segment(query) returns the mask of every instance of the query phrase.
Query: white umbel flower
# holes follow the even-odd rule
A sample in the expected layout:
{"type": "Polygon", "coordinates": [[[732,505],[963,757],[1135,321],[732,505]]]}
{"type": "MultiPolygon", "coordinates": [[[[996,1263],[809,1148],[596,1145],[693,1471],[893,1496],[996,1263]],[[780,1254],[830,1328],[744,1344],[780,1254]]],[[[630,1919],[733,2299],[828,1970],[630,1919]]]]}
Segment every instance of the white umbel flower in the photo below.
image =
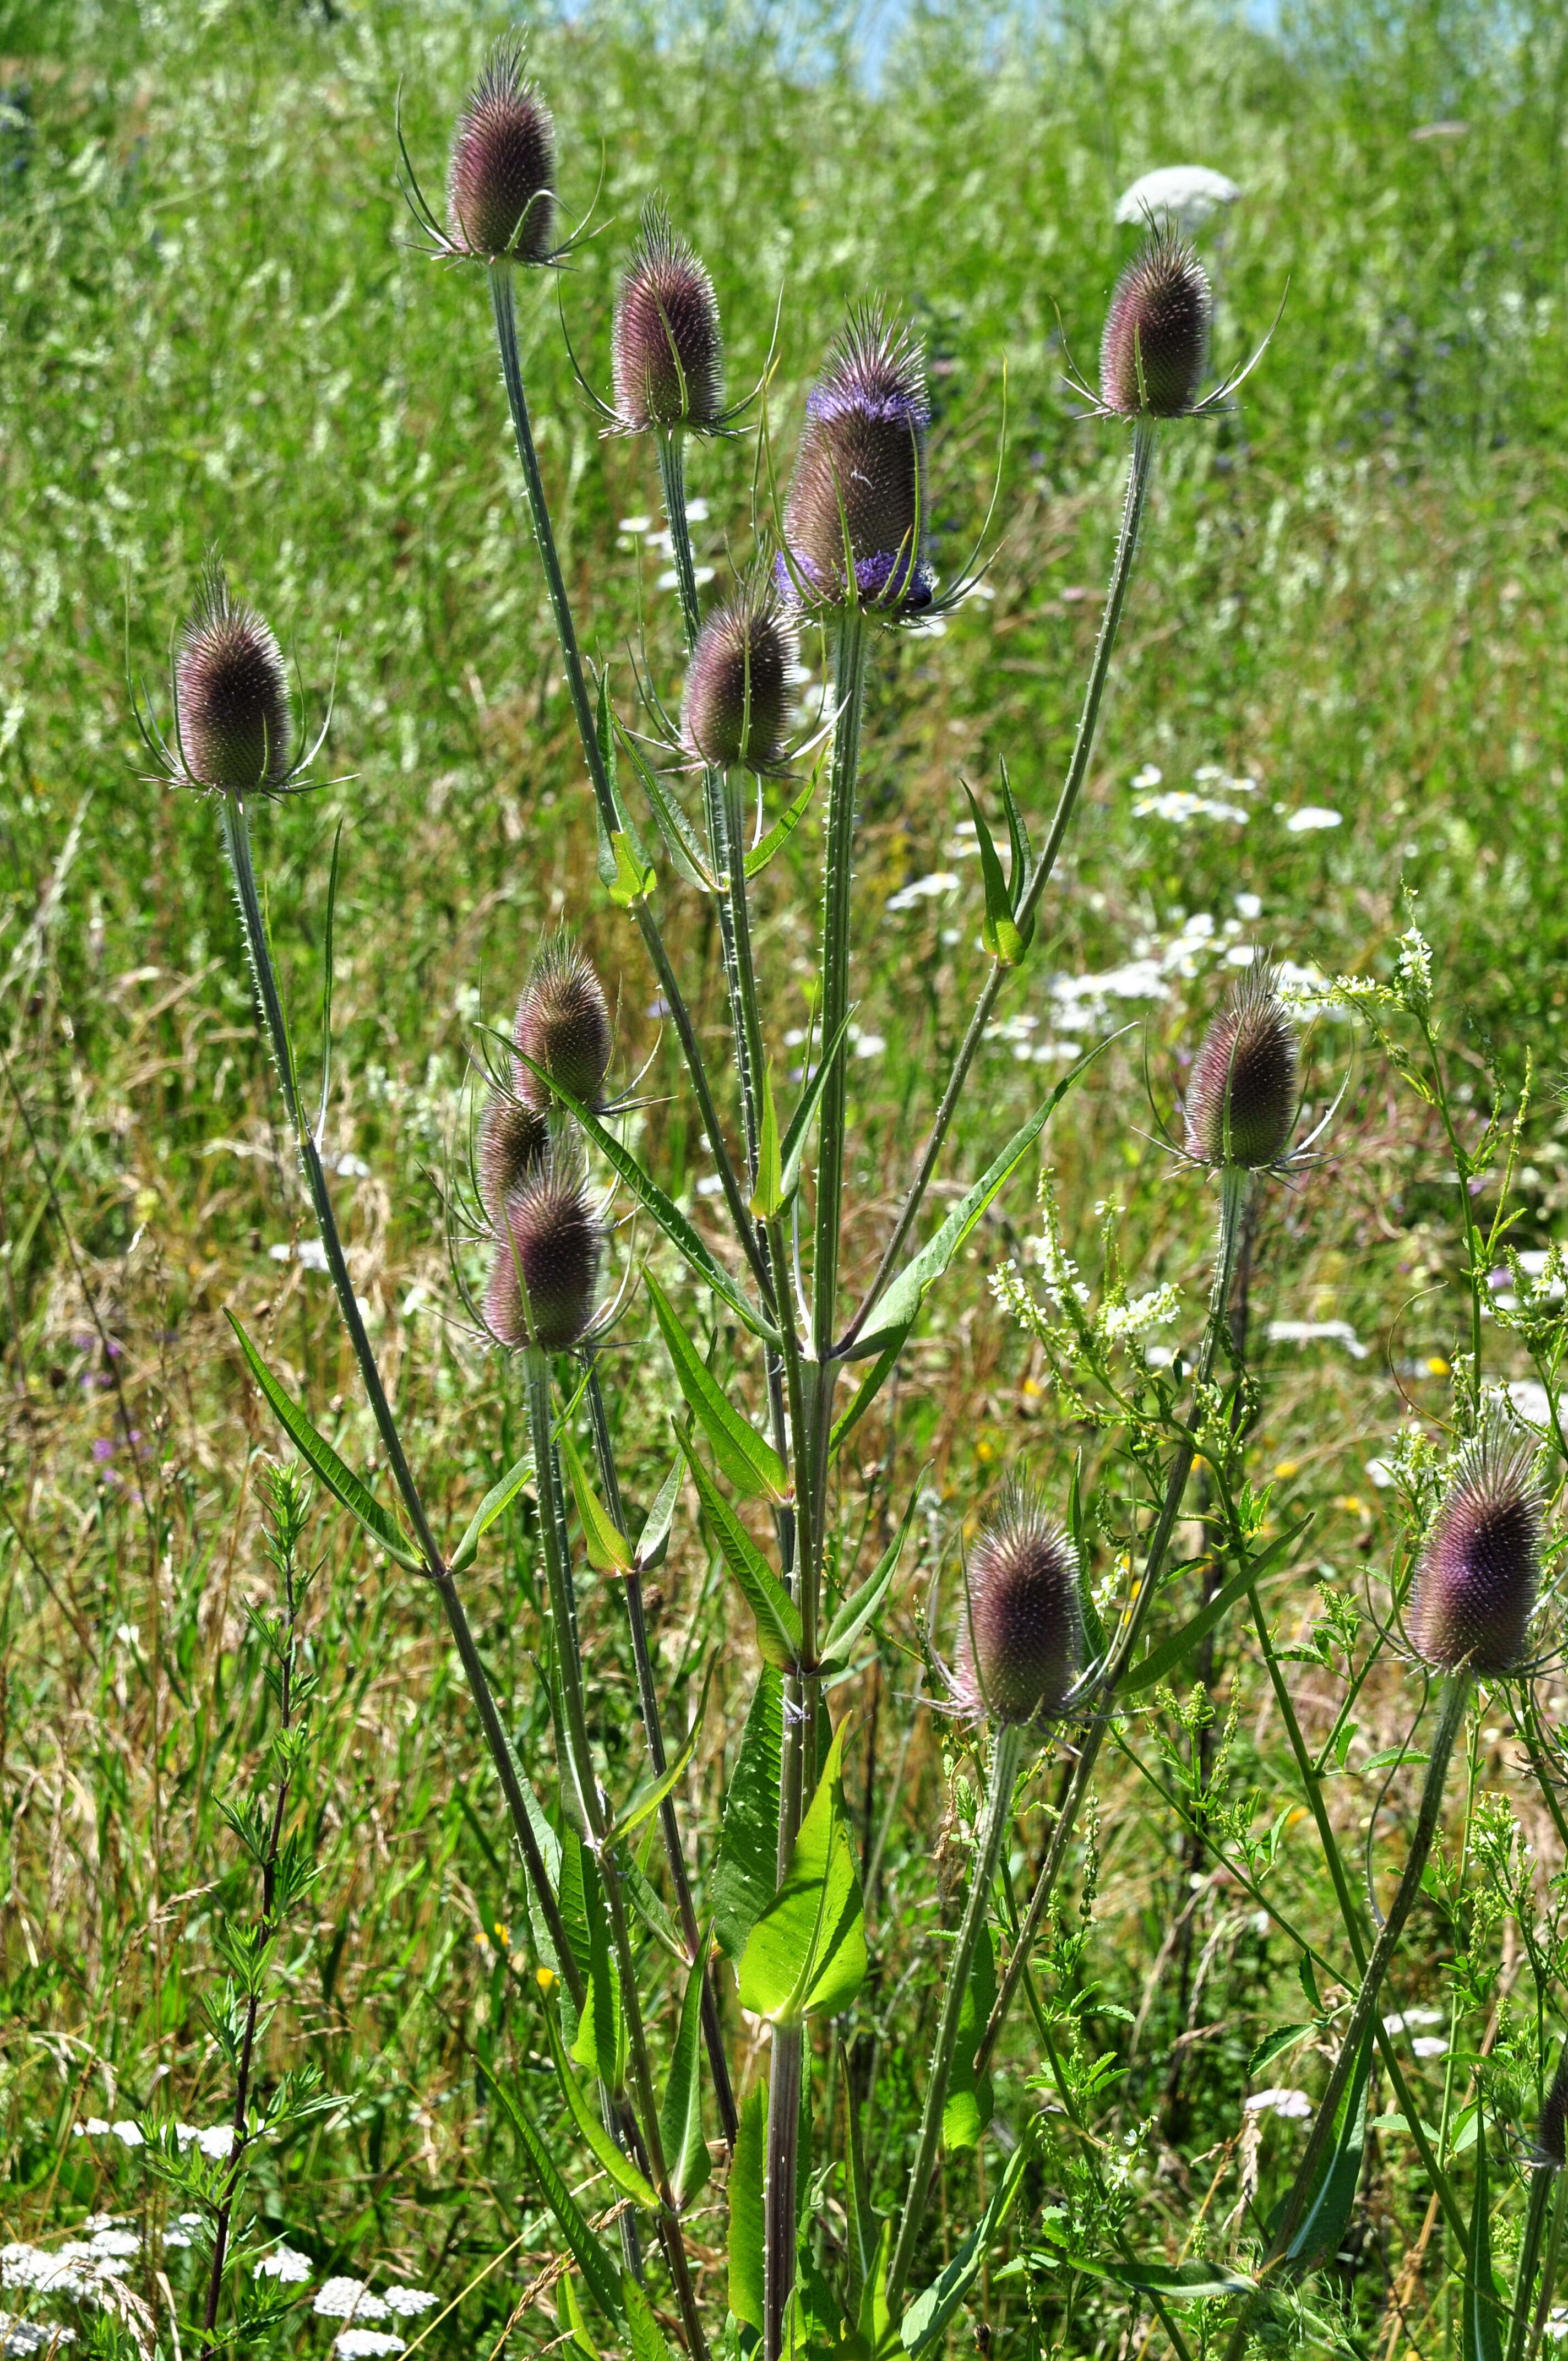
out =
{"type": "Polygon", "coordinates": [[[1130,185],[1118,200],[1113,219],[1120,225],[1143,225],[1148,218],[1169,223],[1186,236],[1242,195],[1240,186],[1223,174],[1203,166],[1179,165],[1151,170],[1130,185]]]}

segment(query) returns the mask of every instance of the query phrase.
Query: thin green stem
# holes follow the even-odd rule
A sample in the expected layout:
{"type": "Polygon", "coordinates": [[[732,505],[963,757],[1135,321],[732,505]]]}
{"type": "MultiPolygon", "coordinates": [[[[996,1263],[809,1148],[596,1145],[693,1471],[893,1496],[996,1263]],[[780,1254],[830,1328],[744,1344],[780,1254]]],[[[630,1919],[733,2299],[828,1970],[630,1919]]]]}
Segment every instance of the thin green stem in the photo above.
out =
{"type": "Polygon", "coordinates": [[[902,2219],[889,2268],[886,2295],[890,2310],[896,2317],[898,2300],[908,2281],[926,2211],[961,2015],[976,1947],[989,1911],[999,1861],[1011,1823],[1014,1795],[1025,1745],[1025,1727],[1010,1721],[997,1731],[984,1815],[977,1843],[967,1903],[956,1942],[944,1966],[944,1994],[916,2149],[911,2166],[902,2219]]]}
{"type": "Polygon", "coordinates": [[[1509,2332],[1505,2361],[1523,2361],[1530,2329],[1536,2274],[1559,2169],[1555,2164],[1539,2164],[1532,2172],[1525,2228],[1516,2270],[1509,2332]]]}
{"type": "MultiPolygon", "coordinates": [[[[825,1053],[836,1042],[848,1012],[856,801],[868,644],[868,624],[859,607],[845,607],[839,618],[834,663],[834,689],[839,707],[831,761],[827,823],[818,1034],[825,1053]]],[[[833,1334],[839,1255],[848,1062],[840,1049],[825,1086],[820,1107],[814,1273],[814,1345],[818,1362],[828,1361],[833,1334]]]]}
{"type": "Polygon", "coordinates": [[[1555,2287],[1558,2258],[1565,2210],[1560,2184],[1552,2213],[1552,2222],[1531,2326],[1526,2361],[1536,2361],[1549,2314],[1555,2287]]]}

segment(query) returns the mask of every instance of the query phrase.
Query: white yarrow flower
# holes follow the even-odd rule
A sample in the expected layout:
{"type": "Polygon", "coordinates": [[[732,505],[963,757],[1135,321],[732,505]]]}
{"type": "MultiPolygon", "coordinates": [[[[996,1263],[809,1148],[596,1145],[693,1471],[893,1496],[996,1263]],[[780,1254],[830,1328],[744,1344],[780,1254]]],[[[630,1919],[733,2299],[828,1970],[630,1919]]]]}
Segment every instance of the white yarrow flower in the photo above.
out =
{"type": "Polygon", "coordinates": [[[275,2278],[284,2284],[305,2284],[312,2278],[312,2266],[308,2257],[281,2242],[277,2247],[258,2260],[255,2267],[258,2275],[275,2278]]]}
{"type": "Polygon", "coordinates": [[[1247,2095],[1244,2103],[1245,2111],[1253,2114],[1272,2113],[1288,2119],[1303,2120],[1310,2117],[1313,2112],[1313,2103],[1309,2094],[1302,2091],[1287,2087],[1271,2087],[1247,2095]]]}
{"type": "Polygon", "coordinates": [[[404,2318],[417,2316],[436,2304],[439,2299],[434,2291],[392,2284],[384,2290],[384,2298],[388,2311],[396,2316],[404,2318]]]}
{"type": "Polygon", "coordinates": [[[313,2308],[316,2315],[350,2320],[376,2320],[387,2317],[388,2307],[380,2295],[372,2292],[362,2279],[346,2276],[334,2276],[327,2279],[317,2292],[313,2308]]]}
{"type": "Polygon", "coordinates": [[[334,2349],[347,2361],[380,2361],[380,2357],[398,2354],[405,2348],[405,2339],[395,2334],[353,2327],[340,2332],[334,2341],[334,2349]]]}
{"type": "Polygon", "coordinates": [[[1118,225],[1142,225],[1152,216],[1157,224],[1164,219],[1186,234],[1201,225],[1217,212],[1235,202],[1242,192],[1238,183],[1212,169],[1197,165],[1179,165],[1156,169],[1139,177],[1121,193],[1113,217],[1118,225]]]}
{"type": "Polygon", "coordinates": [[[1298,834],[1334,829],[1341,825],[1343,817],[1339,812],[1324,807],[1304,806],[1291,813],[1286,820],[1287,832],[1298,834]]]}

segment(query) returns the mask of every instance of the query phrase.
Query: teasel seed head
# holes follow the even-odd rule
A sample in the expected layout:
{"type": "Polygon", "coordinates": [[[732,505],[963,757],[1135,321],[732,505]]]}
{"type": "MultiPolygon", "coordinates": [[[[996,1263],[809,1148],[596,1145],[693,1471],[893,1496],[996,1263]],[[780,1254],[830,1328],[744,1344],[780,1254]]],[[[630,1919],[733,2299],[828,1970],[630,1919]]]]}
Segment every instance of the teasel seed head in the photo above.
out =
{"type": "Polygon", "coordinates": [[[1557,2071],[1544,2101],[1539,2123],[1533,2162],[1562,2171],[1568,2161],[1568,2046],[1565,2046],[1557,2071]]]}
{"type": "Polygon", "coordinates": [[[773,585],[765,583],[749,588],[713,611],[702,627],[688,666],[682,716],[684,740],[689,751],[711,768],[740,767],[762,774],[780,769],[784,759],[788,673],[796,657],[796,638],[773,585]]]}
{"type": "Polygon", "coordinates": [[[521,263],[541,264],[551,257],[554,223],[554,136],[552,115],[537,87],[523,72],[524,47],[514,35],[499,42],[457,120],[448,168],[447,208],[449,237],[455,251],[488,260],[509,258],[521,263]]]}
{"type": "MultiPolygon", "coordinates": [[[[612,1048],[610,1019],[604,989],[593,966],[567,935],[558,934],[547,941],[536,959],[516,1014],[512,1036],[516,1047],[577,1100],[591,1106],[598,1105],[612,1048]]],[[[538,1074],[519,1061],[516,1077],[517,1093],[525,1105],[540,1114],[547,1113],[554,1096],[538,1074]]]]}
{"type": "Polygon", "coordinates": [[[621,426],[630,431],[681,428],[709,431],[720,423],[723,412],[723,353],[717,301],[710,274],[687,241],[674,234],[662,204],[652,199],[643,209],[639,236],[616,293],[612,337],[614,407],[621,426]]]}
{"type": "Polygon", "coordinates": [[[545,1160],[550,1151],[550,1131],[547,1117],[508,1091],[497,1089],[488,1096],[481,1118],[476,1159],[476,1181],[480,1203],[488,1221],[499,1232],[506,1202],[545,1160]]]}
{"type": "Polygon", "coordinates": [[[1455,1473],[1437,1509],[1418,1564],[1411,1634],[1417,1654],[1433,1669],[1454,1670],[1466,1665],[1482,1676],[1500,1676],[1517,1668],[1525,1654],[1528,1629],[1537,1593],[1544,1508],[1532,1474],[1535,1445],[1505,1411],[1495,1407],[1461,1451],[1455,1473]]]}
{"type": "Polygon", "coordinates": [[[842,606],[853,596],[892,615],[917,612],[930,604],[933,584],[926,550],[928,508],[925,439],[930,420],[923,354],[907,329],[888,326],[878,310],[855,313],[807,400],[806,420],[785,506],[784,536],[788,556],[779,561],[779,580],[809,602],[842,606]]]}
{"type": "Polygon", "coordinates": [[[1299,1052],[1296,1030],[1279,997],[1274,970],[1257,958],[1210,1025],[1190,1074],[1186,1106],[1186,1146],[1189,1155],[1204,1165],[1257,1170],[1274,1164],[1286,1151],[1298,1110],[1299,1052]]]}
{"type": "Polygon", "coordinates": [[[970,1554],[960,1612],[954,1676],[956,1699],[963,1711],[995,1723],[1041,1724],[1063,1710],[1083,1667],[1083,1635],[1078,1558],[1069,1539],[1034,1492],[1013,1490],[970,1554]]]}
{"type": "Polygon", "coordinates": [[[270,627],[254,610],[231,599],[223,566],[214,559],[207,566],[196,603],[181,630],[174,667],[179,749],[189,775],[200,785],[241,794],[278,791],[290,776],[292,723],[286,672],[279,642],[270,627]]]}
{"type": "Polygon", "coordinates": [[[497,1342],[512,1350],[532,1345],[550,1353],[568,1350],[581,1340],[592,1319],[603,1244],[603,1228],[592,1206],[579,1163],[558,1145],[506,1199],[498,1225],[498,1244],[484,1297],[484,1322],[497,1342]]]}
{"type": "Polygon", "coordinates": [[[1166,227],[1159,230],[1122,272],[1113,293],[1101,344],[1100,394],[1106,410],[1125,417],[1175,418],[1196,408],[1208,356],[1213,299],[1208,276],[1193,247],[1166,227]]]}

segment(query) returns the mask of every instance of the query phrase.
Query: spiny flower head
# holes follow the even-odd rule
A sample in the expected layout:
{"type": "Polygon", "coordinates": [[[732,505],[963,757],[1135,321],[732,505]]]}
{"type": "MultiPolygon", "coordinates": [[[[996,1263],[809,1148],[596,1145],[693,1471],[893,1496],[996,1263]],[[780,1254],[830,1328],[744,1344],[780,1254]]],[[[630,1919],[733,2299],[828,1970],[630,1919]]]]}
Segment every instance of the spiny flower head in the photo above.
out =
{"type": "Polygon", "coordinates": [[[523,73],[524,45],[515,34],[499,41],[457,119],[448,168],[447,207],[449,237],[455,251],[489,260],[506,258],[535,265],[550,258],[554,221],[554,136],[552,115],[536,85],[523,73]]]}
{"type": "Polygon", "coordinates": [[[547,1118],[510,1092],[499,1089],[490,1093],[482,1114],[476,1159],[476,1181],[480,1202],[488,1219],[499,1231],[505,1204],[521,1182],[542,1164],[549,1153],[550,1135],[547,1118]]]}
{"type": "Polygon", "coordinates": [[[926,475],[926,437],[930,417],[922,350],[906,328],[889,327],[877,309],[855,313],[807,400],[806,420],[785,506],[784,531],[787,556],[779,560],[780,583],[808,601],[844,606],[853,598],[892,613],[914,613],[930,605],[933,585],[926,553],[928,505],[926,475]]]}
{"type": "Polygon", "coordinates": [[[498,1243],[484,1297],[484,1323],[497,1342],[513,1350],[532,1344],[549,1353],[568,1350],[581,1340],[592,1319],[603,1243],[603,1227],[591,1203],[579,1163],[559,1145],[508,1196],[497,1224],[498,1243]]]}
{"type": "Polygon", "coordinates": [[[1212,303],[1209,277],[1192,247],[1164,226],[1122,272],[1113,291],[1102,335],[1100,371],[1101,399],[1106,410],[1124,417],[1175,418],[1195,409],[1208,357],[1212,303]]]}
{"type": "MultiPolygon", "coordinates": [[[[611,1027],[605,993],[593,965],[568,936],[562,932],[548,939],[537,957],[517,1010],[513,1029],[514,1045],[576,1100],[592,1106],[598,1104],[611,1052],[611,1027]]],[[[540,1114],[547,1113],[554,1096],[538,1074],[519,1061],[516,1078],[517,1094],[526,1106],[540,1114]]]]}
{"type": "Polygon", "coordinates": [[[1454,1474],[1437,1509],[1418,1565],[1411,1634],[1418,1655],[1432,1668],[1453,1670],[1466,1665],[1484,1677],[1506,1675],[1522,1660],[1539,1579],[1544,1507],[1532,1475],[1535,1444],[1501,1408],[1492,1410],[1461,1451],[1454,1474]]]}
{"type": "Polygon", "coordinates": [[[189,776],[201,785],[241,794],[280,790],[290,778],[292,725],[286,673],[277,636],[258,613],[231,599],[223,566],[214,559],[207,566],[197,601],[181,630],[174,669],[179,752],[189,776]]]}
{"type": "Polygon", "coordinates": [[[1259,1169],[1274,1164],[1286,1150],[1297,1113],[1299,1053],[1295,1028],[1277,994],[1276,973],[1266,961],[1257,958],[1211,1024],[1192,1069],[1186,1104],[1186,1148],[1190,1156],[1207,1166],[1259,1169]]]}
{"type": "Polygon", "coordinates": [[[612,338],[614,407],[620,424],[630,431],[680,427],[707,431],[719,424],[723,411],[723,354],[718,306],[710,274],[689,244],[675,235],[661,204],[650,200],[642,214],[640,234],[616,293],[612,338]]]}
{"type": "Polygon", "coordinates": [[[963,1712],[997,1723],[1038,1724],[1063,1711],[1083,1666],[1083,1633],[1078,1559],[1069,1539],[1036,1494],[1019,1488],[1008,1493],[995,1521],[985,1530],[968,1560],[953,1679],[956,1699],[963,1712]]]}
{"type": "Polygon", "coordinates": [[[688,666],[682,716],[683,734],[688,751],[712,768],[739,766],[762,774],[779,769],[784,757],[788,672],[796,656],[795,635],[773,586],[764,584],[748,588],[713,611],[702,627],[688,666]]]}
{"type": "Polygon", "coordinates": [[[1543,2104],[1538,2128],[1536,2146],[1536,2159],[1559,2170],[1568,2162],[1568,2044],[1543,2104]]]}

